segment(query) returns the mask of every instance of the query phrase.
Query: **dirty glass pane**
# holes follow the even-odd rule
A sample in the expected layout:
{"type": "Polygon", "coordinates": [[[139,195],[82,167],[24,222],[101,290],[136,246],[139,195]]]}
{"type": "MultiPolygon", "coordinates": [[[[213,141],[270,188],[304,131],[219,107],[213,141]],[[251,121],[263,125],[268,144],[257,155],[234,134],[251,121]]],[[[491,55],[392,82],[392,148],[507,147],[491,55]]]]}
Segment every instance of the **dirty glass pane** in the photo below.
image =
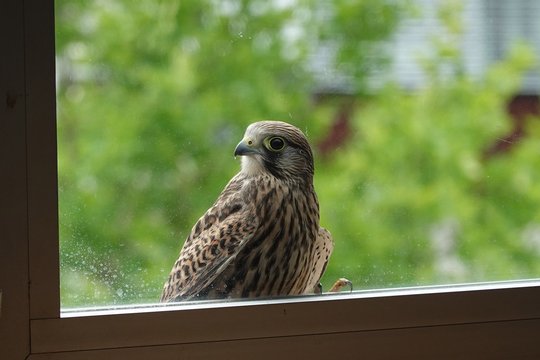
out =
{"type": "Polygon", "coordinates": [[[336,245],[321,284],[326,291],[338,277],[347,277],[357,289],[534,278],[540,276],[540,139],[539,103],[540,5],[529,1],[391,1],[369,0],[356,2],[287,0],[253,1],[57,0],[56,11],[59,189],[61,264],[61,301],[63,308],[105,305],[159,302],[162,287],[184,241],[198,218],[209,208],[241,164],[232,155],[248,124],[259,119],[283,120],[299,127],[308,137],[315,155],[315,186],[320,200],[321,224],[331,232],[336,245]]]}

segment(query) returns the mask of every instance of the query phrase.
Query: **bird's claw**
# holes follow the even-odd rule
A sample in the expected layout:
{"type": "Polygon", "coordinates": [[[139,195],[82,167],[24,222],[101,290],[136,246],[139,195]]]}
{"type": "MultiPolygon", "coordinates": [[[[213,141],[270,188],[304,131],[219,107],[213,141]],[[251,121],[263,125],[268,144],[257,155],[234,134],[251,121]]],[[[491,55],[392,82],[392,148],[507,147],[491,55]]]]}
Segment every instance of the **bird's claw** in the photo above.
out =
{"type": "Polygon", "coordinates": [[[329,292],[340,292],[342,288],[347,286],[350,288],[350,292],[354,291],[353,290],[353,285],[351,281],[345,278],[341,278],[337,280],[330,289],[329,292]]]}

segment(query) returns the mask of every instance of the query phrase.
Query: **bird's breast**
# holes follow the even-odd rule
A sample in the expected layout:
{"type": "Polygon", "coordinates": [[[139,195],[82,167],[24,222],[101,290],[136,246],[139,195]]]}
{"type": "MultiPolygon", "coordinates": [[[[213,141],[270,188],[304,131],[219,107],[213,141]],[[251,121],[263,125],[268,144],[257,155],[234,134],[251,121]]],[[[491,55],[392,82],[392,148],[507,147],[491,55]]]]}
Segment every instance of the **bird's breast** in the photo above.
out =
{"type": "Polygon", "coordinates": [[[270,178],[262,178],[250,185],[255,187],[246,187],[255,204],[256,217],[260,225],[254,235],[237,256],[229,271],[230,277],[234,279],[229,281],[228,285],[234,297],[244,297],[277,296],[303,293],[309,270],[312,266],[313,249],[319,226],[319,213],[316,198],[303,189],[289,187],[270,178]]]}

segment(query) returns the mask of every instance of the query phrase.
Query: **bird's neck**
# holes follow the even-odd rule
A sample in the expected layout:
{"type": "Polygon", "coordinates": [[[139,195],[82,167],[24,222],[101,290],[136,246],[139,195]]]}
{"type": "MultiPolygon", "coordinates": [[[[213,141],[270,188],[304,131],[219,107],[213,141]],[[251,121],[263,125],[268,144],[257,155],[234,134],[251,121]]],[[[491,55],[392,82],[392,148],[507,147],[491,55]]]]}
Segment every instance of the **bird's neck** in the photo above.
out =
{"type": "Polygon", "coordinates": [[[313,183],[313,173],[309,171],[302,172],[301,176],[294,176],[291,174],[283,174],[270,172],[266,167],[262,159],[245,155],[241,160],[241,169],[240,173],[247,178],[251,178],[263,176],[271,176],[284,183],[290,186],[296,186],[305,187],[313,183]]]}
{"type": "Polygon", "coordinates": [[[248,156],[243,156],[241,159],[241,172],[247,177],[253,177],[261,175],[265,172],[263,162],[258,159],[254,157],[248,156]]]}

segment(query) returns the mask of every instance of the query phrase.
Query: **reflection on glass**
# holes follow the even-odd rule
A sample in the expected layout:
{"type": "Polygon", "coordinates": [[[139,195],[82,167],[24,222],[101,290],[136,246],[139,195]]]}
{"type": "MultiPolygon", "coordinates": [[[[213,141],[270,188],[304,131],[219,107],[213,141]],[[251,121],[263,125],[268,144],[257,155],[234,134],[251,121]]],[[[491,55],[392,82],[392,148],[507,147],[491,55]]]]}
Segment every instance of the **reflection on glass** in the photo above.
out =
{"type": "Polygon", "coordinates": [[[240,165],[232,155],[248,124],[260,119],[283,120],[300,128],[307,136],[315,153],[315,187],[320,201],[321,224],[331,232],[336,245],[322,281],[325,290],[342,275],[352,281],[355,289],[530,278],[540,276],[540,127],[538,106],[540,41],[535,36],[540,7],[529,2],[436,1],[367,1],[355,3],[316,1],[125,1],[56,1],[57,32],[57,75],[61,261],[61,299],[63,307],[158,302],[164,281],[194,223],[209,208],[240,165]],[[516,14],[529,14],[519,22],[521,31],[516,30],[516,14]]]}

